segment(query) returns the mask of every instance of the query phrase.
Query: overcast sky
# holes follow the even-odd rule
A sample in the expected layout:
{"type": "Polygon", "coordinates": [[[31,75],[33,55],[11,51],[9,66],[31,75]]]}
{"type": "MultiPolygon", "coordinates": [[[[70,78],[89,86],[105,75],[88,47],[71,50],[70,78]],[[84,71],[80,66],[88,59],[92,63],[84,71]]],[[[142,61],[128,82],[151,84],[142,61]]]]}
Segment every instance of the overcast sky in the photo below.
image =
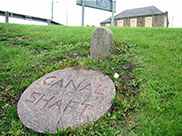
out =
{"type": "MultiPolygon", "coordinates": [[[[148,6],[155,6],[159,9],[164,12],[167,11],[169,12],[169,27],[172,27],[172,23],[174,28],[175,27],[182,27],[182,20],[181,16],[182,12],[181,1],[179,0],[116,0],[116,11],[115,15],[127,9],[138,8],[148,6]],[[172,22],[173,19],[173,23],[172,22]]],[[[51,18],[51,4],[52,0],[0,0],[0,10],[13,12],[28,15],[44,18],[48,18],[47,19],[51,18]]],[[[76,0],[54,0],[54,20],[65,25],[67,24],[71,26],[80,26],[81,24],[81,6],[76,5],[76,0]],[[67,17],[67,22],[66,19],[66,15],[67,17]]],[[[111,12],[95,9],[89,8],[85,8],[85,25],[94,25],[99,26],[101,21],[105,20],[111,16],[111,12]]],[[[0,22],[4,22],[4,18],[0,16],[0,22]]],[[[10,20],[11,23],[14,20],[10,20]]]]}

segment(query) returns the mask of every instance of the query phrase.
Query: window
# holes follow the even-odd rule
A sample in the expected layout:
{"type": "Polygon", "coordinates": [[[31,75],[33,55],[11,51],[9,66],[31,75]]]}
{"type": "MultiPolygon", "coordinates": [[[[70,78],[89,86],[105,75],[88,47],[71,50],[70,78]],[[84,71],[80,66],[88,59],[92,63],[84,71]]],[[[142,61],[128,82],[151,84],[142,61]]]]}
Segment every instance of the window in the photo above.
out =
{"type": "Polygon", "coordinates": [[[164,17],[164,27],[167,27],[167,17],[164,17]]]}
{"type": "Polygon", "coordinates": [[[110,23],[106,23],[105,26],[111,26],[111,24],[110,23]]]}
{"type": "Polygon", "coordinates": [[[117,23],[119,27],[123,27],[123,20],[118,20],[118,22],[117,23]]]}
{"type": "Polygon", "coordinates": [[[152,17],[146,17],[145,20],[145,27],[152,27],[152,17]]]}
{"type": "Polygon", "coordinates": [[[137,19],[136,18],[134,19],[130,19],[130,27],[136,27],[137,25],[137,19]]]}

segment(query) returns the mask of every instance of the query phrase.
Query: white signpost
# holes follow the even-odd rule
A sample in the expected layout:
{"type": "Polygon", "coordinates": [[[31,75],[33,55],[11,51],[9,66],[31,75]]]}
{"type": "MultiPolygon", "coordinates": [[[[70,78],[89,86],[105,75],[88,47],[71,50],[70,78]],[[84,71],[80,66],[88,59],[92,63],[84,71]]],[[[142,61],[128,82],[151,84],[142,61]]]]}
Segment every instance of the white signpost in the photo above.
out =
{"type": "Polygon", "coordinates": [[[94,8],[98,9],[112,12],[112,21],[111,23],[113,27],[114,25],[114,12],[116,12],[116,1],[114,0],[77,0],[77,5],[78,5],[82,6],[82,26],[84,26],[84,8],[87,7],[94,8]]]}

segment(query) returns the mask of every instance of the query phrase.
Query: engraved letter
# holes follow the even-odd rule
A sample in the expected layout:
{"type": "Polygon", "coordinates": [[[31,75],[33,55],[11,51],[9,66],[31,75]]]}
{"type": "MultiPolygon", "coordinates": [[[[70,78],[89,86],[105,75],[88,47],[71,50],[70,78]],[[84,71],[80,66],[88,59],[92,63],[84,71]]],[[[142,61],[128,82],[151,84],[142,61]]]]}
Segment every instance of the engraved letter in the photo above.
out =
{"type": "Polygon", "coordinates": [[[27,99],[24,101],[28,102],[33,103],[37,100],[36,96],[40,96],[41,94],[42,93],[34,92],[29,96],[33,99],[31,100],[27,99]]]}
{"type": "Polygon", "coordinates": [[[57,101],[56,102],[49,106],[47,107],[50,108],[54,106],[57,106],[59,111],[61,111],[61,105],[62,99],[61,99],[57,101]]]}
{"type": "Polygon", "coordinates": [[[82,82],[79,84],[78,85],[78,86],[75,85],[73,80],[70,80],[66,86],[64,87],[67,88],[72,82],[72,86],[74,90],[77,90],[81,84],[82,82]]]}
{"type": "Polygon", "coordinates": [[[62,79],[58,81],[51,85],[51,87],[57,84],[58,84],[60,88],[62,88],[64,80],[65,79],[62,79]]]}
{"type": "Polygon", "coordinates": [[[51,85],[51,84],[54,80],[56,77],[57,76],[50,76],[52,77],[47,77],[43,82],[44,84],[51,85]]]}
{"type": "Polygon", "coordinates": [[[99,85],[96,89],[94,93],[95,94],[103,95],[103,93],[100,93],[98,92],[101,86],[101,84],[99,84],[99,85]]]}
{"type": "Polygon", "coordinates": [[[94,106],[89,104],[83,103],[81,103],[81,105],[85,105],[83,109],[80,114],[80,116],[82,116],[84,112],[85,112],[88,107],[88,106],[92,107],[94,106]]]}
{"type": "Polygon", "coordinates": [[[79,90],[80,92],[85,89],[89,90],[90,92],[91,90],[91,83],[89,83],[89,84],[79,90]]]}
{"type": "Polygon", "coordinates": [[[41,101],[42,101],[46,102],[44,106],[45,108],[49,103],[55,96],[52,96],[50,99],[46,100],[48,99],[43,99],[45,95],[46,94],[43,95],[37,100],[35,104],[37,104],[41,101]]]}

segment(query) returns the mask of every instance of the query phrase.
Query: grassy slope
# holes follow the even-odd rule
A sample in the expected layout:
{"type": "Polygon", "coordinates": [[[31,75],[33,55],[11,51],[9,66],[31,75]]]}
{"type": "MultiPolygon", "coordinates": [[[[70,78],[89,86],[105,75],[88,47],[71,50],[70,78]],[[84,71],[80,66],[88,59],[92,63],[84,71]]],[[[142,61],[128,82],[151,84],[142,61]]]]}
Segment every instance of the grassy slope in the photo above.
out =
{"type": "Polygon", "coordinates": [[[88,124],[81,129],[77,129],[71,132],[72,134],[87,135],[115,135],[119,134],[130,135],[182,135],[182,88],[181,84],[182,78],[182,29],[147,28],[111,28],[114,34],[114,54],[102,61],[94,62],[88,58],[91,33],[94,28],[90,27],[85,28],[79,27],[47,26],[33,26],[4,24],[0,24],[0,91],[0,104],[1,108],[0,134],[23,135],[37,135],[25,129],[17,118],[16,105],[18,98],[26,87],[27,87],[35,80],[47,73],[60,68],[75,66],[82,66],[101,70],[110,76],[114,81],[118,92],[113,104],[113,110],[109,112],[101,119],[97,122],[88,124]],[[124,81],[123,75],[126,75],[127,71],[133,72],[128,75],[131,79],[127,82],[124,81]],[[112,75],[116,72],[120,74],[120,79],[114,79],[112,75]],[[133,71],[129,71],[129,66],[125,64],[132,64],[133,71]]]}
{"type": "Polygon", "coordinates": [[[182,91],[181,93],[182,87],[181,83],[182,79],[182,43],[182,39],[180,38],[182,35],[182,29],[162,29],[156,28],[150,29],[141,28],[137,29],[124,30],[127,37],[121,37],[119,38],[124,39],[123,42],[134,42],[137,46],[137,53],[135,59],[136,62],[139,62],[143,69],[136,69],[136,74],[137,78],[141,79],[140,92],[139,101],[141,105],[144,105],[142,109],[139,112],[141,119],[138,134],[142,135],[143,133],[146,135],[182,135],[182,105],[182,91]]]}

